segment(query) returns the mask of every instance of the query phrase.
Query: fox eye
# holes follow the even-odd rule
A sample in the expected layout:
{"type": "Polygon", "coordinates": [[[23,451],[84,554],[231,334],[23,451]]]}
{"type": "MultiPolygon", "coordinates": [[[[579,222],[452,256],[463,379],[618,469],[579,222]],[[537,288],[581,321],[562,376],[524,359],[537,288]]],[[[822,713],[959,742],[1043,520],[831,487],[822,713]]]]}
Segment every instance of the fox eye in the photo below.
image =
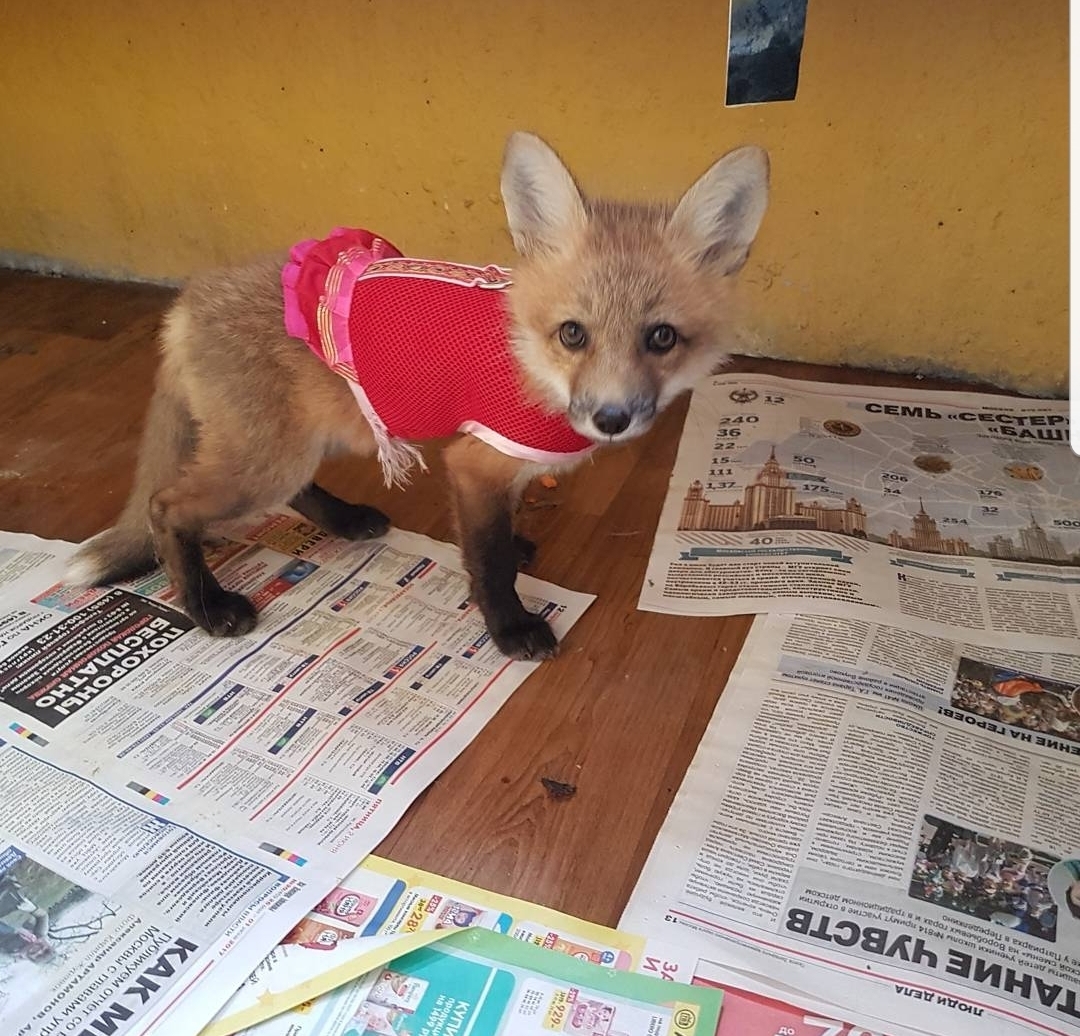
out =
{"type": "Polygon", "coordinates": [[[560,325],[558,334],[561,344],[569,350],[578,350],[584,347],[587,341],[585,329],[578,323],[574,321],[566,321],[560,325]]]}
{"type": "Polygon", "coordinates": [[[650,352],[659,353],[665,353],[671,350],[678,342],[679,336],[676,330],[669,324],[659,324],[649,330],[646,339],[646,347],[650,352]]]}

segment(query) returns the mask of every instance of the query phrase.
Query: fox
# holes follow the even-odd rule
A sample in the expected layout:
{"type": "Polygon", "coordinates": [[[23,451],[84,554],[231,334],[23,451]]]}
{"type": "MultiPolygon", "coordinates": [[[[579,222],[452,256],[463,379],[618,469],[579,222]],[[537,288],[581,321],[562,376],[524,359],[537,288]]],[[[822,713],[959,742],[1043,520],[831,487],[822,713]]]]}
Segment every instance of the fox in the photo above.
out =
{"type": "Polygon", "coordinates": [[[545,618],[526,610],[515,589],[518,570],[533,561],[536,545],[513,531],[522,491],[535,476],[568,472],[596,449],[643,436],[670,403],[727,359],[734,285],[767,210],[769,155],[755,144],[738,147],[714,162],[675,203],[609,201],[585,194],[555,149],[533,133],[517,131],[506,142],[499,185],[516,258],[513,270],[411,259],[372,232],[341,227],[323,241],[306,241],[289,252],[191,276],[163,317],[159,341],[161,355],[129,497],[115,524],[82,545],[66,573],[73,585],[100,585],[129,579],[163,566],[179,607],[212,636],[240,636],[254,629],[258,618],[250,598],[222,587],[206,563],[203,544],[216,524],[285,505],[330,534],[360,541],[385,535],[391,520],[376,507],[341,500],[314,482],[321,461],[339,453],[378,458],[387,484],[406,485],[416,464],[426,468],[419,443],[443,438],[449,502],[472,599],[497,650],[510,659],[539,661],[555,656],[559,642],[545,618]]]}

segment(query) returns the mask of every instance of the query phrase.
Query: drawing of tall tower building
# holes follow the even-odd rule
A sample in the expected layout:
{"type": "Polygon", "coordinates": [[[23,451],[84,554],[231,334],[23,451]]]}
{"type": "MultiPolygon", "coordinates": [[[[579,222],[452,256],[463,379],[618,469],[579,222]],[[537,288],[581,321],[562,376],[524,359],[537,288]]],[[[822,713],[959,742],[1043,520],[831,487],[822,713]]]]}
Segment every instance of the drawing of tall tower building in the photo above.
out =
{"type": "Polygon", "coordinates": [[[712,504],[704,495],[704,486],[696,479],[690,486],[684,500],[678,528],[682,530],[713,531],[734,531],[742,529],[743,504],[741,500],[730,504],[712,504]]]}
{"type": "Polygon", "coordinates": [[[935,520],[926,511],[921,496],[919,510],[912,520],[912,549],[929,552],[940,552],[942,539],[935,520]]]}
{"type": "Polygon", "coordinates": [[[967,556],[970,551],[970,544],[960,537],[950,538],[943,537],[938,529],[936,520],[927,513],[921,496],[919,510],[912,520],[911,536],[905,536],[895,529],[890,532],[888,539],[889,545],[895,548],[922,552],[960,556],[967,556]]]}
{"type": "Polygon", "coordinates": [[[694,480],[691,484],[684,499],[678,528],[683,529],[703,529],[707,512],[708,502],[704,495],[703,483],[699,480],[694,480]]]}
{"type": "Polygon", "coordinates": [[[796,507],[799,513],[813,518],[815,527],[823,531],[834,532],[866,538],[866,511],[855,497],[849,497],[843,507],[832,507],[824,504],[820,501],[812,501],[805,503],[797,503],[796,507]]]}
{"type": "Polygon", "coordinates": [[[803,503],[795,499],[796,489],[788,475],[777,460],[774,447],[755,479],[744,487],[742,498],[729,503],[713,503],[705,495],[705,487],[699,479],[691,483],[684,498],[678,528],[689,531],[744,531],[790,529],[825,531],[866,538],[866,511],[855,497],[848,498],[843,504],[832,505],[816,499],[803,503]]]}
{"type": "Polygon", "coordinates": [[[1015,559],[1019,556],[1016,547],[1011,538],[1002,534],[998,534],[990,539],[988,545],[988,551],[991,557],[1002,559],[1015,559]]]}
{"type": "Polygon", "coordinates": [[[747,530],[766,528],[769,519],[781,515],[790,516],[795,514],[795,491],[776,458],[774,447],[755,481],[745,488],[743,522],[747,530]]]}
{"type": "Polygon", "coordinates": [[[1067,559],[1067,552],[1059,539],[1048,535],[1037,522],[1032,512],[1031,515],[1031,525],[1018,530],[1021,546],[1021,556],[1035,560],[1052,561],[1063,561],[1067,559]]]}

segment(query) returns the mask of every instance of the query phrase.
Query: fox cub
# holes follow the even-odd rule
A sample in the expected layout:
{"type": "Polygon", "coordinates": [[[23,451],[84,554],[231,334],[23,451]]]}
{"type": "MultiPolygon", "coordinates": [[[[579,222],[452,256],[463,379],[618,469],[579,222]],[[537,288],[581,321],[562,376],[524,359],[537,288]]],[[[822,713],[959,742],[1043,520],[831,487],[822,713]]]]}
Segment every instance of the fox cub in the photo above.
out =
{"type": "Polygon", "coordinates": [[[533,545],[513,533],[512,515],[529,479],[545,471],[567,470],[600,445],[639,437],[667,404],[722,361],[731,283],[745,262],[768,203],[768,159],[759,147],[739,147],[716,162],[673,207],[586,198],[554,151],[535,135],[515,132],[506,147],[500,187],[519,263],[513,271],[410,259],[370,232],[339,230],[322,242],[302,242],[289,255],[198,276],[185,287],[163,321],[161,364],[141,446],[134,488],[118,523],[81,547],[68,574],[73,582],[96,584],[125,579],[163,563],[181,606],[210,634],[233,637],[253,629],[257,614],[248,598],[222,588],[206,564],[201,545],[211,523],[286,504],[332,534],[359,539],[382,535],[390,521],[376,508],[343,502],[312,482],[321,460],[336,452],[378,455],[388,482],[407,480],[409,466],[422,459],[414,442],[459,433],[445,449],[451,497],[473,596],[497,648],[513,659],[542,659],[556,654],[557,641],[546,621],[525,609],[514,588],[519,565],[532,557],[533,545]]]}

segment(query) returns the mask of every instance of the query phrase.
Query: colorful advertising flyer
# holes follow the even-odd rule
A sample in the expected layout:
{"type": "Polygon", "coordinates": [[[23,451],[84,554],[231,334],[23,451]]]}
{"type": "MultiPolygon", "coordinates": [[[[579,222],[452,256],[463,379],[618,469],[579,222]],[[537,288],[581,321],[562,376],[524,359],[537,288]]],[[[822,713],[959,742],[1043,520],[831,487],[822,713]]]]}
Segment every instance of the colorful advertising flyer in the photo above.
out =
{"type": "Polygon", "coordinates": [[[262,1036],[474,1036],[553,1036],[714,1036],[719,1020],[722,994],[719,990],[676,983],[601,967],[483,929],[471,929],[405,954],[299,1012],[275,1017],[249,1031],[262,1036]]]}
{"type": "Polygon", "coordinates": [[[345,882],[318,905],[314,913],[338,923],[363,916],[359,924],[360,934],[367,936],[434,930],[479,927],[510,935],[517,939],[619,970],[632,970],[640,953],[644,940],[531,903],[503,896],[479,888],[371,856],[345,882]]]}
{"type": "Polygon", "coordinates": [[[597,925],[524,900],[515,899],[370,855],[316,906],[263,961],[202,1036],[230,1036],[282,1012],[293,1010],[337,989],[398,956],[466,928],[485,928],[528,944],[611,969],[633,971],[690,982],[697,957],[676,954],[668,947],[648,948],[641,937],[597,925]]]}

